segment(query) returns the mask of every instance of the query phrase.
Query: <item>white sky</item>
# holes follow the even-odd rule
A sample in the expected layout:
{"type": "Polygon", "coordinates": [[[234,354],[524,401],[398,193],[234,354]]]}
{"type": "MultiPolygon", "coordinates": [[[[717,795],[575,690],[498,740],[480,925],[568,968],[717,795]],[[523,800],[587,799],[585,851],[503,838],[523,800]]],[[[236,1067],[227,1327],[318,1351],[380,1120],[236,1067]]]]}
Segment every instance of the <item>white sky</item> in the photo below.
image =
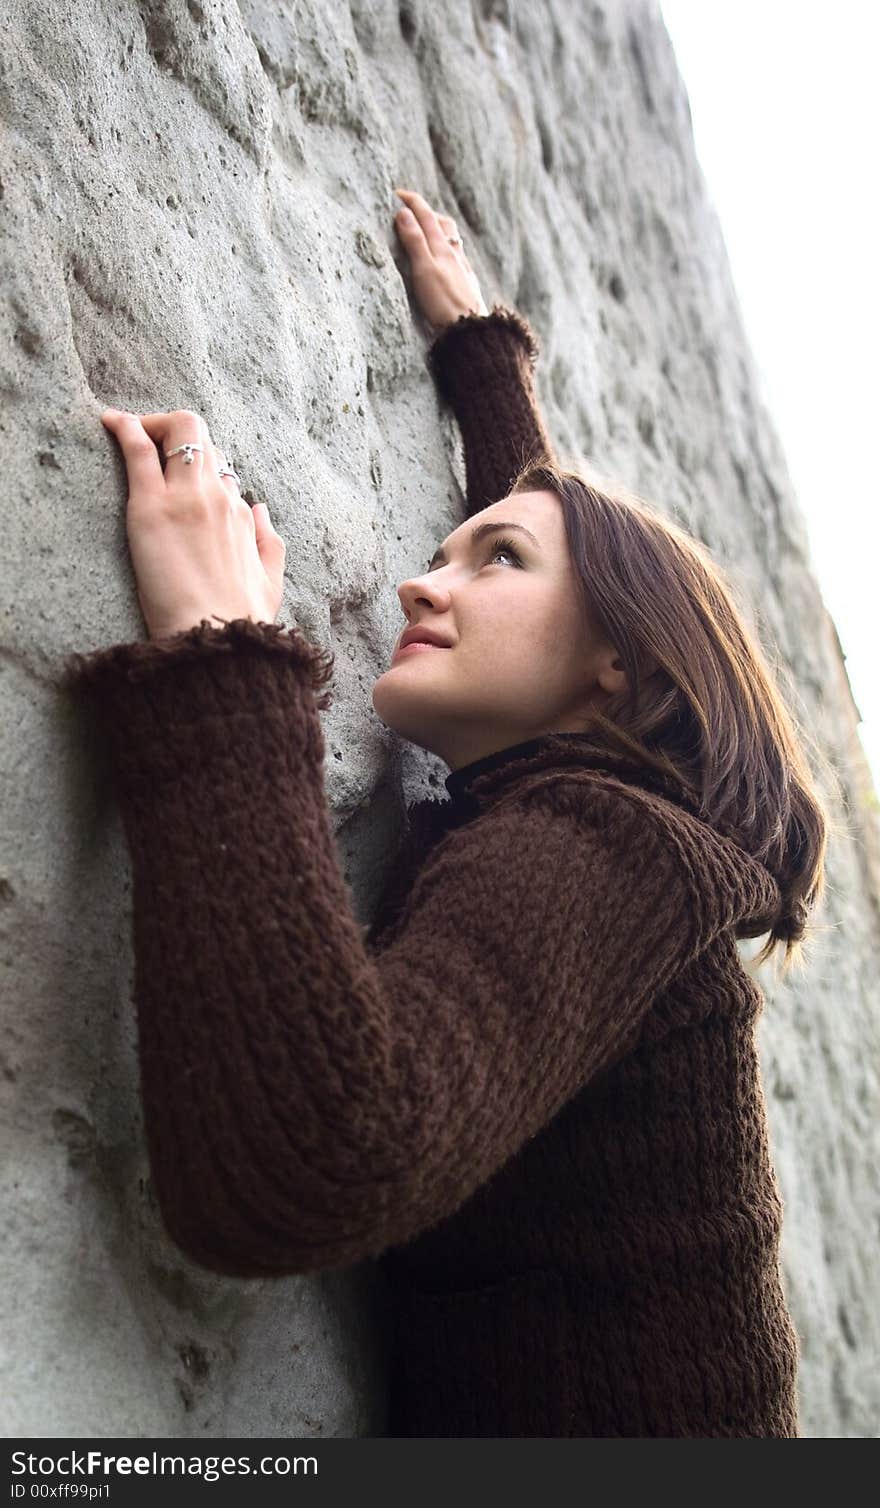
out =
{"type": "Polygon", "coordinates": [[[749,340],[762,380],[762,396],[775,422],[799,504],[806,518],[814,567],[846,657],[846,670],[862,720],[858,730],[871,766],[875,790],[880,791],[880,637],[877,606],[880,595],[880,488],[870,435],[879,436],[877,367],[880,344],[880,220],[878,152],[880,145],[880,5],[874,0],[838,0],[830,9],[825,0],[661,0],[661,10],[690,100],[697,154],[724,234],[749,340]]]}

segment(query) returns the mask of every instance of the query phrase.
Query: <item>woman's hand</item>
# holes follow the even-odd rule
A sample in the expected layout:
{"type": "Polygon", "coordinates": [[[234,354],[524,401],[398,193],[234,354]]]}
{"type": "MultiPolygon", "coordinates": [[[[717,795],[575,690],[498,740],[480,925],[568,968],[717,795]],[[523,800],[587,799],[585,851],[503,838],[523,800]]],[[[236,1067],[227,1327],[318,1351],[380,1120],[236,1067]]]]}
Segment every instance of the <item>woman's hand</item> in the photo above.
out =
{"type": "Polygon", "coordinates": [[[477,280],[461,245],[453,246],[447,237],[459,235],[452,217],[436,214],[422,196],[412,191],[395,189],[405,206],[394,217],[396,229],[409,258],[414,293],[421,312],[435,332],[467,313],[488,314],[477,280]]]}
{"type": "Polygon", "coordinates": [[[107,409],[100,418],[114,434],[122,450],[128,473],[127,533],[141,608],[151,639],[194,627],[204,618],[250,618],[257,622],[273,622],[282,600],[285,545],[270,523],[265,503],[252,507],[242,498],[234,477],[220,477],[221,455],[211,443],[206,423],[193,411],[175,411],[140,415],[107,409]],[[164,474],[159,456],[187,442],[203,446],[187,465],[184,451],[167,458],[164,474]]]}

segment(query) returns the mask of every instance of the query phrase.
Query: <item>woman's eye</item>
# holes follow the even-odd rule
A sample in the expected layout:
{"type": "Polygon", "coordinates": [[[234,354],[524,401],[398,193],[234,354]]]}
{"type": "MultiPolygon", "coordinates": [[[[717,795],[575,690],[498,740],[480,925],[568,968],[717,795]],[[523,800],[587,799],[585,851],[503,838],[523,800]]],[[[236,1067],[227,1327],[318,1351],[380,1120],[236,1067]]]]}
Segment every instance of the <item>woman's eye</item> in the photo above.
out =
{"type": "Polygon", "coordinates": [[[506,554],[510,556],[517,567],[521,564],[520,559],[514,547],[510,541],[502,539],[496,542],[491,551],[488,557],[489,563],[493,560],[500,554],[506,554]]]}
{"type": "MultiPolygon", "coordinates": [[[[512,558],[514,565],[521,568],[521,558],[511,541],[500,539],[490,547],[490,551],[486,558],[486,563],[490,563],[500,554],[507,554],[512,558]]],[[[436,567],[430,562],[425,566],[424,574],[430,574],[436,567]]]]}

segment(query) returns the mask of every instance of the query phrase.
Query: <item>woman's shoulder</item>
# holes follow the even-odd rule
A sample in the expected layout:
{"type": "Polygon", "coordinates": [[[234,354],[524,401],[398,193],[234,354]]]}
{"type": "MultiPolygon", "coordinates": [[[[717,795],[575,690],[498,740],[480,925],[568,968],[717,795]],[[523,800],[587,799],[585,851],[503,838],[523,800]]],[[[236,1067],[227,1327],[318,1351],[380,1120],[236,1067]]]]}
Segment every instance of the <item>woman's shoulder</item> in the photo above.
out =
{"type": "Polygon", "coordinates": [[[527,769],[492,791],[484,784],[471,825],[485,831],[494,824],[507,829],[511,843],[528,826],[529,841],[533,846],[543,832],[567,838],[566,853],[587,865],[594,861],[631,876],[634,904],[642,885],[647,891],[661,872],[672,891],[702,919],[707,936],[731,926],[739,935],[752,935],[756,919],[769,927],[781,904],[780,885],[764,864],[698,814],[698,804],[690,796],[629,771],[565,765],[561,768],[527,769]],[[526,813],[532,814],[528,825],[523,820],[526,813]]]}
{"type": "Polygon", "coordinates": [[[505,786],[491,793],[484,787],[478,798],[481,814],[499,816],[510,807],[537,805],[573,820],[595,825],[624,819],[671,830],[684,829],[701,836],[708,825],[697,816],[695,803],[682,792],[681,797],[657,788],[649,781],[641,781],[610,770],[569,765],[563,768],[524,771],[505,786]]]}

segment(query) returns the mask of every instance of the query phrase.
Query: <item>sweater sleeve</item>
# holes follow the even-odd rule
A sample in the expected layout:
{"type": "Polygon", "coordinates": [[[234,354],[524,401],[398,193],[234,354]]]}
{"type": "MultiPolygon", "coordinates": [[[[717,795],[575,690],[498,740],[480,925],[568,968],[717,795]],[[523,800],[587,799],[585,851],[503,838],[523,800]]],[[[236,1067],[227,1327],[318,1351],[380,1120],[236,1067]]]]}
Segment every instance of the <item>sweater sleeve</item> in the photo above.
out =
{"type": "Polygon", "coordinates": [[[537,400],[534,370],[541,347],[530,323],[516,311],[496,303],[488,315],[464,314],[441,331],[427,351],[426,362],[445,401],[450,404],[462,434],[466,473],[467,517],[507,495],[513,477],[526,461],[540,458],[557,459],[537,400]]]}
{"type": "Polygon", "coordinates": [[[215,628],[206,621],[185,633],[68,658],[74,681],[94,696],[111,745],[115,787],[132,860],[136,1006],[143,1114],[153,1183],[166,1230],[190,1259],[221,1274],[248,1277],[347,1267],[407,1241],[454,1211],[583,1085],[627,1048],[655,994],[705,943],[724,918],[695,884],[691,866],[626,796],[596,784],[589,799],[562,779],[509,798],[442,837],[415,878],[398,935],[384,952],[370,953],[339,863],[323,782],[324,739],[317,711],[331,662],[295,630],[238,619],[215,628]]]}

